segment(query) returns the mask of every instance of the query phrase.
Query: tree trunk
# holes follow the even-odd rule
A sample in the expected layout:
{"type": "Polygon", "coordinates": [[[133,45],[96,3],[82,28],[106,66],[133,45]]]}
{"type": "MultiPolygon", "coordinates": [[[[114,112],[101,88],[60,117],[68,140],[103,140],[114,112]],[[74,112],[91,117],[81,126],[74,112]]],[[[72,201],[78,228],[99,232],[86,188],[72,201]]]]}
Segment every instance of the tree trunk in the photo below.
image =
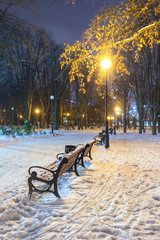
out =
{"type": "Polygon", "coordinates": [[[79,101],[79,84],[77,76],[75,79],[76,89],[76,104],[77,118],[77,122],[78,126],[77,129],[80,130],[80,116],[79,101]]]}
{"type": "Polygon", "coordinates": [[[126,94],[124,94],[124,109],[123,122],[123,130],[125,134],[126,132],[126,94]]]}
{"type": "Polygon", "coordinates": [[[140,113],[139,113],[139,134],[142,134],[142,120],[143,122],[142,118],[142,114],[140,113]]]}
{"type": "Polygon", "coordinates": [[[160,133],[160,105],[159,103],[159,107],[158,120],[158,133],[160,133]]]}
{"type": "Polygon", "coordinates": [[[42,99],[40,97],[41,109],[41,128],[44,128],[44,104],[42,99]]]}
{"type": "Polygon", "coordinates": [[[152,135],[156,135],[156,119],[154,118],[155,119],[151,122],[153,123],[152,128],[152,135]]]}
{"type": "Polygon", "coordinates": [[[151,114],[152,128],[152,135],[156,135],[156,120],[154,112],[154,108],[152,106],[151,110],[151,114]]]}
{"type": "Polygon", "coordinates": [[[33,98],[32,94],[31,96],[30,94],[28,97],[28,114],[27,114],[29,122],[31,119],[32,105],[33,98]]]}
{"type": "Polygon", "coordinates": [[[49,129],[49,111],[47,114],[47,129],[49,129]]]}

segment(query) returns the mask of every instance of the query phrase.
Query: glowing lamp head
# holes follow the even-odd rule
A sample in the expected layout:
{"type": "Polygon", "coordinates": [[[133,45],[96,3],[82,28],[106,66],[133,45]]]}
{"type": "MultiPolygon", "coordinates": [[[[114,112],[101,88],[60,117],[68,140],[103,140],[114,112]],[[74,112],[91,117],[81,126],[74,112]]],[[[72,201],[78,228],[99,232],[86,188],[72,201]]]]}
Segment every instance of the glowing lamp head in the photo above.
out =
{"type": "Polygon", "coordinates": [[[53,94],[52,96],[51,94],[50,99],[53,100],[54,98],[53,94]]]}
{"type": "Polygon", "coordinates": [[[117,112],[121,111],[120,110],[119,107],[116,107],[115,110],[117,112]]]}
{"type": "Polygon", "coordinates": [[[108,59],[104,59],[101,63],[101,67],[104,69],[106,69],[110,68],[111,64],[111,61],[108,59]]]}
{"type": "Polygon", "coordinates": [[[37,108],[35,112],[38,114],[40,112],[39,108],[38,110],[37,108]]]}

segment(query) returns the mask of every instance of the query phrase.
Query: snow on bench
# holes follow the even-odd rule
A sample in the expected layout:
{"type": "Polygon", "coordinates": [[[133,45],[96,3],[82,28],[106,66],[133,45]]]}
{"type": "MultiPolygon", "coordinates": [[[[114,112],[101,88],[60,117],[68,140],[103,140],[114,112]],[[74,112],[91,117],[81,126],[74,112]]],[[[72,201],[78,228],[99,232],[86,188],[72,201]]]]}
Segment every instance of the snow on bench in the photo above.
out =
{"type": "Polygon", "coordinates": [[[67,154],[65,154],[59,159],[59,163],[57,164],[57,168],[55,171],[55,164],[51,164],[49,168],[42,167],[38,166],[31,166],[28,171],[31,176],[28,179],[29,191],[29,195],[31,198],[32,192],[38,192],[40,193],[49,192],[53,193],[56,197],[60,198],[58,191],[57,181],[59,177],[63,174],[67,172],[75,172],[76,175],[79,176],[79,174],[77,170],[77,165],[80,157],[84,150],[84,146],[77,146],[75,150],[67,154]],[[39,168],[42,171],[38,171],[39,168]],[[50,189],[53,187],[53,190],[50,189]],[[37,171],[34,170],[37,169],[37,171]]]}

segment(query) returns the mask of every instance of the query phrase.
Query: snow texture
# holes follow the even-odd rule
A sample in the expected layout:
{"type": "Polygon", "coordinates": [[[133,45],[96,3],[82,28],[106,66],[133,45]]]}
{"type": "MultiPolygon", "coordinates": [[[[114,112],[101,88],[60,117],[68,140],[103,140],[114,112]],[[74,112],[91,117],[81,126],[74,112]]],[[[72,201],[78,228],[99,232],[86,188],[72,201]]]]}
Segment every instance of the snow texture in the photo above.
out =
{"type": "Polygon", "coordinates": [[[110,149],[105,149],[103,145],[94,145],[92,151],[93,160],[85,158],[85,164],[86,168],[79,167],[80,176],[78,177],[73,173],[66,173],[58,180],[58,188],[62,199],[58,199],[51,193],[43,194],[33,193],[29,200],[27,180],[29,176],[28,172],[28,168],[33,165],[39,165],[45,167],[56,160],[55,156],[60,152],[64,152],[65,144],[85,144],[93,139],[101,129],[92,129],[94,130],[72,131],[60,131],[54,136],[50,134],[26,137],[5,137],[0,134],[0,176],[1,180],[0,189],[1,194],[0,199],[0,240],[32,240],[36,239],[41,240],[50,240],[54,239],[61,240],[97,239],[114,240],[160,240],[160,135],[152,136],[150,132],[140,135],[136,132],[130,132],[126,134],[119,132],[115,135],[110,136],[110,149]]]}

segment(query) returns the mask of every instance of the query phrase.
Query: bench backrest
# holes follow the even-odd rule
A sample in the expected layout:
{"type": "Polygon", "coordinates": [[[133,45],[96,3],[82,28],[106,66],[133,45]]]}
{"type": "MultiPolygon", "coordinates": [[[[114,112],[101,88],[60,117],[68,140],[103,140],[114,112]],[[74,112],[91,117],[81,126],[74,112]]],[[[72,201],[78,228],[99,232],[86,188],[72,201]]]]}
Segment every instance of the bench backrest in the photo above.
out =
{"type": "Polygon", "coordinates": [[[76,162],[78,158],[82,151],[84,151],[84,146],[78,146],[74,151],[67,153],[69,154],[64,154],[64,156],[62,158],[61,162],[57,168],[57,171],[56,171],[59,176],[66,172],[67,171],[75,164],[76,164],[76,162]]]}
{"type": "Polygon", "coordinates": [[[76,148],[76,146],[74,145],[66,145],[65,148],[65,153],[68,153],[75,150],[76,148]]]}
{"type": "Polygon", "coordinates": [[[103,133],[101,132],[99,132],[99,137],[102,137],[103,133]]]}
{"type": "Polygon", "coordinates": [[[90,152],[93,145],[96,141],[94,138],[91,142],[87,143],[85,147],[84,156],[88,156],[86,155],[90,152]]]}

